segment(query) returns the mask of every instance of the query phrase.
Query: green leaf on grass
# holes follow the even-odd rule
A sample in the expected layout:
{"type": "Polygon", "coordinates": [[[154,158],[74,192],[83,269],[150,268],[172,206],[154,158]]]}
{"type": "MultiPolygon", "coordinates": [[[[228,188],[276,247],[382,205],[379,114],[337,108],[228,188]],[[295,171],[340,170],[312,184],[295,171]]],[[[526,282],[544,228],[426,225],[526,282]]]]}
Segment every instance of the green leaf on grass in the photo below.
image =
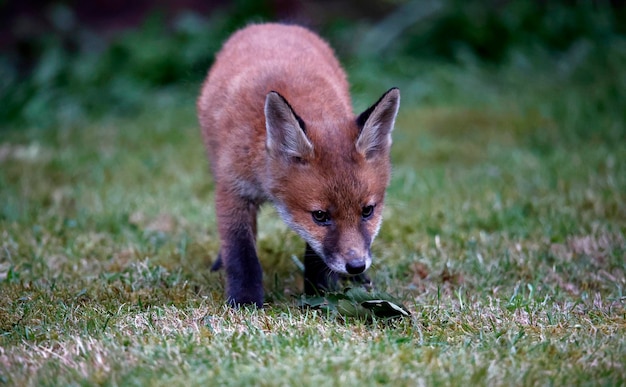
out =
{"type": "Polygon", "coordinates": [[[410,316],[410,313],[404,305],[397,301],[389,294],[382,292],[370,292],[362,288],[347,288],[342,292],[327,292],[323,296],[303,297],[300,302],[300,306],[323,310],[346,317],[371,318],[398,318],[410,316]]]}

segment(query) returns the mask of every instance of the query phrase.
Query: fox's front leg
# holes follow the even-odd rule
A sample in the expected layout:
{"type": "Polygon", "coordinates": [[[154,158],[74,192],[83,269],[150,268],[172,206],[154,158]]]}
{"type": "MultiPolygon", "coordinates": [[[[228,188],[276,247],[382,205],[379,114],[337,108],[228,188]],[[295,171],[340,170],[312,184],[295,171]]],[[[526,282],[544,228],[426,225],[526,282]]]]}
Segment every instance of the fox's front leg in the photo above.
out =
{"type": "Polygon", "coordinates": [[[257,255],[255,245],[256,219],[257,205],[250,201],[236,196],[231,192],[223,190],[218,187],[216,191],[216,212],[221,244],[220,249],[220,258],[226,272],[226,291],[229,304],[235,306],[245,304],[254,304],[258,307],[262,307],[264,299],[261,267],[257,255]]]}
{"type": "Polygon", "coordinates": [[[321,257],[318,256],[307,242],[304,258],[304,264],[305,268],[304,273],[304,287],[306,295],[317,295],[322,294],[326,291],[334,291],[337,287],[338,275],[328,268],[328,267],[321,257]]]}

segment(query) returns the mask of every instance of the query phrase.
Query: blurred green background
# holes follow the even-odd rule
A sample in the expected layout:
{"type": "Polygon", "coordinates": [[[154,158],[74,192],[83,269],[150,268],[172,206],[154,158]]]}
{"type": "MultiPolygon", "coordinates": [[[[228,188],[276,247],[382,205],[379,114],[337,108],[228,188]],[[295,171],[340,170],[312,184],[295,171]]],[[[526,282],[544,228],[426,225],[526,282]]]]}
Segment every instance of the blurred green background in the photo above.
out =
{"type": "MultiPolygon", "coordinates": [[[[420,74],[437,66],[480,67],[487,72],[506,66],[516,68],[532,79],[534,69],[544,67],[543,62],[556,69],[547,76],[552,83],[560,73],[564,82],[597,82],[596,71],[621,71],[626,32],[626,8],[623,1],[476,1],[448,0],[406,1],[300,1],[296,0],[178,1],[66,1],[26,0],[0,2],[0,116],[1,130],[24,127],[37,128],[80,125],[97,119],[135,114],[164,105],[191,106],[214,55],[229,34],[250,22],[281,21],[303,24],[317,31],[330,41],[350,74],[356,96],[372,87],[374,95],[389,87],[391,82],[402,88],[405,103],[433,104],[452,97],[440,89],[432,93],[420,74]]],[[[609,85],[591,100],[600,111],[624,107],[624,76],[619,84],[609,85]]],[[[610,141],[623,134],[622,129],[605,134],[610,141]]]]}

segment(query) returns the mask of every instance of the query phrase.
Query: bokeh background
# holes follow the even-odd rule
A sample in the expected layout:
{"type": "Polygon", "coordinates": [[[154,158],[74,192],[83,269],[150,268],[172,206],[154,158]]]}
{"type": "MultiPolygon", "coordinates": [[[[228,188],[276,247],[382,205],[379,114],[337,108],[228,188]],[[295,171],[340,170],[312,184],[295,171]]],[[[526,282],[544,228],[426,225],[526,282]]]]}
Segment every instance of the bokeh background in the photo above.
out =
{"type": "Polygon", "coordinates": [[[571,71],[590,61],[601,69],[615,52],[609,47],[623,46],[626,33],[626,7],[623,1],[539,1],[493,0],[355,1],[252,0],[218,1],[185,0],[135,1],[105,0],[89,1],[22,0],[0,2],[0,120],[2,127],[72,125],[110,115],[134,115],[139,109],[154,108],[156,97],[162,104],[177,103],[186,104],[194,97],[216,51],[229,34],[250,22],[281,21],[306,25],[317,31],[330,41],[351,75],[356,94],[378,81],[380,71],[403,87],[404,97],[420,105],[437,98],[415,79],[420,77],[420,64],[430,66],[449,64],[496,66],[504,64],[530,68],[541,60],[559,60],[562,72],[571,71]]]}

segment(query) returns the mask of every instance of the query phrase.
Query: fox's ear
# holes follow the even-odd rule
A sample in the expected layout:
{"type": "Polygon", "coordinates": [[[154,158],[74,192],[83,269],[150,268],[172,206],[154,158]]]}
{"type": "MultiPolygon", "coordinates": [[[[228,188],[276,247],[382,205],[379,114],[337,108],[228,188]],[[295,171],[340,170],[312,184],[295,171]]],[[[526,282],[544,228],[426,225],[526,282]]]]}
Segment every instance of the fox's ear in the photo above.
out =
{"type": "Polygon", "coordinates": [[[277,92],[273,91],[267,94],[264,109],[267,135],[266,142],[266,148],[271,156],[278,157],[282,157],[292,160],[297,160],[302,161],[313,155],[313,147],[305,133],[305,125],[301,118],[296,114],[289,104],[286,99],[277,92]]]}
{"type": "Polygon", "coordinates": [[[392,143],[391,132],[393,129],[400,102],[400,92],[398,88],[392,88],[385,93],[377,102],[357,117],[357,124],[360,129],[360,133],[356,143],[356,147],[358,152],[364,155],[367,160],[381,153],[387,153],[392,143]]]}

